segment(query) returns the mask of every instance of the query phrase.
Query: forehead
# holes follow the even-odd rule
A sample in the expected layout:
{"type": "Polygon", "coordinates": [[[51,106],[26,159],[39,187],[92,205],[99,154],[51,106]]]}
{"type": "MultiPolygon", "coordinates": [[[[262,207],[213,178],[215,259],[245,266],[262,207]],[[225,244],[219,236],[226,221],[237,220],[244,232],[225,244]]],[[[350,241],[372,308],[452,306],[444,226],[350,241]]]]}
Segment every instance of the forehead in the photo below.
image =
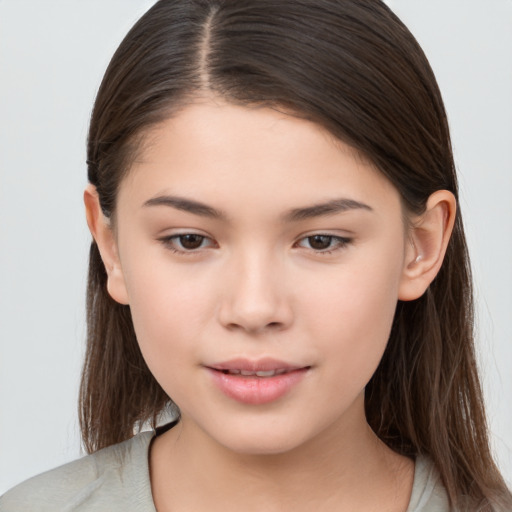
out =
{"type": "Polygon", "coordinates": [[[246,151],[253,149],[255,153],[265,146],[267,155],[272,150],[271,157],[290,157],[294,152],[298,157],[301,147],[301,142],[308,142],[308,151],[311,155],[315,150],[325,152],[326,146],[371,165],[362,154],[337,138],[320,124],[307,119],[281,106],[243,106],[230,103],[223,99],[214,97],[197,97],[164,121],[149,129],[141,138],[142,142],[136,163],[142,163],[152,158],[159,158],[163,155],[155,150],[155,146],[161,149],[163,140],[166,145],[172,140],[183,149],[182,141],[194,143],[211,152],[210,157],[216,150],[220,153],[228,146],[233,157],[237,156],[237,150],[246,151]]]}
{"type": "Polygon", "coordinates": [[[209,99],[188,105],[172,117],[157,125],[147,133],[140,151],[121,187],[120,196],[129,189],[130,195],[124,193],[125,198],[145,200],[156,194],[176,194],[199,198],[206,202],[261,206],[263,201],[268,209],[278,205],[283,208],[345,196],[355,200],[379,202],[386,195],[395,203],[400,203],[398,193],[388,180],[355,150],[337,139],[323,127],[313,122],[293,116],[286,112],[268,107],[243,107],[209,99]]]}

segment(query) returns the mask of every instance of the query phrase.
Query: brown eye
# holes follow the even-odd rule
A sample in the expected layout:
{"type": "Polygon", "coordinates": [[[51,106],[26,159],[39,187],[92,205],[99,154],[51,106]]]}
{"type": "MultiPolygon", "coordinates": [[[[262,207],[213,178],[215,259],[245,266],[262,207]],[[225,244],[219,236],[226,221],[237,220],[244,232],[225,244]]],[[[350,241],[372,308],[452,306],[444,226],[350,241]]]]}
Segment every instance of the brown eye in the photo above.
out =
{"type": "Polygon", "coordinates": [[[319,233],[314,235],[308,236],[298,241],[297,246],[310,250],[318,254],[329,254],[342,249],[349,245],[352,241],[352,239],[338,236],[319,233]]]}
{"type": "Polygon", "coordinates": [[[158,239],[165,247],[176,253],[185,254],[196,254],[201,250],[216,247],[215,242],[209,237],[195,233],[184,233],[182,234],[168,236],[158,239]]]}
{"type": "Polygon", "coordinates": [[[177,237],[182,248],[188,250],[192,250],[200,248],[205,238],[204,236],[196,234],[187,234],[183,235],[180,235],[177,237]]]}
{"type": "Polygon", "coordinates": [[[321,235],[315,235],[307,238],[311,248],[317,250],[324,250],[330,248],[333,240],[333,236],[321,235]]]}

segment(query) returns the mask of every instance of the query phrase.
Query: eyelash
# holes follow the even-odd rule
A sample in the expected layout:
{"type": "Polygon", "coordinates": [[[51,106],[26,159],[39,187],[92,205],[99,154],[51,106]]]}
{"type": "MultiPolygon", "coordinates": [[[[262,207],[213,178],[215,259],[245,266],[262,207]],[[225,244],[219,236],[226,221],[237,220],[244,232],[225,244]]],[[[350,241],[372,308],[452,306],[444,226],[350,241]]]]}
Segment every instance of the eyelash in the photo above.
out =
{"type": "MultiPolygon", "coordinates": [[[[185,233],[181,234],[160,238],[159,241],[163,243],[165,247],[175,253],[183,255],[193,255],[206,247],[202,247],[204,241],[208,240],[213,243],[209,245],[214,245],[213,241],[209,238],[207,236],[194,233],[185,233]],[[197,237],[201,239],[201,243],[199,247],[192,249],[184,249],[181,239],[191,236],[197,237]],[[177,240],[182,247],[181,249],[176,248],[177,240]]],[[[328,234],[316,233],[302,238],[297,241],[293,246],[303,247],[300,242],[308,241],[311,245],[311,240],[317,238],[327,238],[329,242],[329,246],[331,246],[332,242],[335,242],[334,248],[320,249],[316,250],[312,247],[309,247],[315,254],[326,255],[332,254],[334,252],[345,248],[352,242],[351,238],[344,237],[328,234]]]]}
{"type": "Polygon", "coordinates": [[[346,248],[353,240],[350,238],[327,234],[319,233],[314,234],[302,238],[295,244],[300,246],[300,242],[307,241],[311,243],[311,239],[318,238],[325,238],[329,239],[329,246],[332,242],[336,242],[335,243],[334,247],[330,249],[324,249],[316,250],[311,247],[312,250],[317,254],[326,255],[331,254],[336,251],[346,248]]]}
{"type": "Polygon", "coordinates": [[[183,234],[174,235],[166,237],[163,237],[158,240],[165,244],[163,245],[174,253],[186,255],[191,255],[196,254],[198,250],[203,249],[202,245],[205,240],[212,240],[204,235],[202,235],[195,233],[181,233],[183,234]],[[201,239],[201,246],[193,249],[186,249],[184,248],[180,239],[191,236],[195,236],[201,239]],[[182,247],[181,249],[176,249],[176,241],[178,241],[182,247]]]}

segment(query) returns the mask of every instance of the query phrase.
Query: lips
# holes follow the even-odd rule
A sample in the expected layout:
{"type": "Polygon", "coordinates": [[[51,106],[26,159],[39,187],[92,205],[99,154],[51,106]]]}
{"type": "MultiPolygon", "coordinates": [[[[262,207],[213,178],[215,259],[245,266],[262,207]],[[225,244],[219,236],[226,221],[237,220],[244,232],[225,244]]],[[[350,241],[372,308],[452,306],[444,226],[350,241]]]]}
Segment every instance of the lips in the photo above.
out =
{"type": "Polygon", "coordinates": [[[231,375],[251,376],[264,377],[272,377],[276,375],[280,375],[289,372],[285,369],[280,369],[264,371],[237,370],[233,370],[221,370],[223,373],[231,375]]]}
{"type": "Polygon", "coordinates": [[[214,364],[207,366],[215,370],[226,372],[252,372],[250,373],[277,371],[275,372],[283,373],[301,368],[301,366],[291,364],[272,358],[264,358],[257,360],[251,360],[243,358],[238,358],[223,362],[214,364]]]}
{"type": "Polygon", "coordinates": [[[283,397],[299,384],[310,369],[310,366],[297,366],[273,359],[263,359],[256,361],[252,361],[244,359],[237,359],[205,367],[210,374],[215,385],[228,397],[242,403],[254,405],[270,403],[283,397]]]}

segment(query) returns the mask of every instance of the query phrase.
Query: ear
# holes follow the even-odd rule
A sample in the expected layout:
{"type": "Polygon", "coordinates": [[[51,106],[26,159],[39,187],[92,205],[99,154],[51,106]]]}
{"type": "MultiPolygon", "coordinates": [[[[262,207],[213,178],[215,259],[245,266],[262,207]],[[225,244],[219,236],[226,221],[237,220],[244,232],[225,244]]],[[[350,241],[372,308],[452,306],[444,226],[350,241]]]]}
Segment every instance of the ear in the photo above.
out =
{"type": "Polygon", "coordinates": [[[114,233],[110,225],[110,221],[103,213],[101,208],[97,191],[93,185],[89,184],[84,192],[84,201],[85,205],[87,222],[91,233],[97,245],[107,273],[107,288],[110,295],[114,300],[121,304],[128,304],[129,302],[123,274],[118,252],[117,244],[114,233]]]}
{"type": "Polygon", "coordinates": [[[408,301],[417,299],[423,295],[440,270],[454,225],[456,213],[456,200],[453,194],[446,190],[439,190],[432,194],[427,201],[425,212],[412,220],[409,236],[410,242],[406,248],[403,273],[399,288],[399,300],[408,301]]]}

